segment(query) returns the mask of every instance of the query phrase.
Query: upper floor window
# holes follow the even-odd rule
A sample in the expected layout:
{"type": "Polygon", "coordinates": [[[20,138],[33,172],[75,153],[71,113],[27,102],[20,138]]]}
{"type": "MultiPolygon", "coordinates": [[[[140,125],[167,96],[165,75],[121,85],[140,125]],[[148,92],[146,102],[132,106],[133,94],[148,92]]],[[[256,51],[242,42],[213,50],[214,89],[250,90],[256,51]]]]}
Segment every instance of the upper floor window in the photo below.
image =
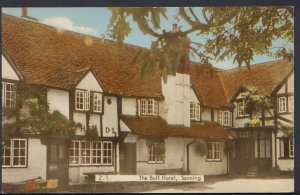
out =
{"type": "Polygon", "coordinates": [[[278,100],[278,112],[281,113],[287,112],[287,108],[286,97],[279,97],[278,100]]]}
{"type": "Polygon", "coordinates": [[[101,93],[93,92],[82,90],[76,90],[75,93],[75,109],[81,111],[86,111],[91,110],[91,106],[92,108],[92,111],[97,112],[102,112],[102,95],[101,93]],[[91,105],[92,102],[92,106],[91,105]],[[91,100],[92,98],[92,101],[91,100]]]}
{"type": "Polygon", "coordinates": [[[190,119],[193,120],[199,121],[200,119],[200,104],[191,102],[190,105],[190,119]]]}
{"type": "Polygon", "coordinates": [[[13,83],[6,82],[2,82],[2,106],[5,107],[11,107],[9,108],[15,107],[16,99],[16,91],[15,84],[13,83]]]}
{"type": "Polygon", "coordinates": [[[153,99],[141,99],[141,115],[158,115],[158,101],[157,101],[153,99]]]}
{"type": "Polygon", "coordinates": [[[165,154],[165,146],[164,142],[156,141],[147,141],[148,149],[148,162],[151,163],[162,163],[164,162],[165,154]]]}
{"type": "Polygon", "coordinates": [[[11,139],[7,145],[3,147],[2,148],[2,167],[26,167],[27,149],[27,140],[25,139],[11,139]]]}
{"type": "Polygon", "coordinates": [[[224,126],[231,126],[232,124],[232,113],[228,110],[226,111],[219,111],[218,116],[218,120],[219,124],[223,125],[224,126]]]}
{"type": "Polygon", "coordinates": [[[245,101],[243,100],[244,101],[237,102],[237,116],[240,117],[248,116],[249,114],[246,112],[245,107],[245,101]]]}
{"type": "Polygon", "coordinates": [[[217,161],[221,160],[221,143],[219,142],[207,142],[207,160],[210,161],[217,161]]]}

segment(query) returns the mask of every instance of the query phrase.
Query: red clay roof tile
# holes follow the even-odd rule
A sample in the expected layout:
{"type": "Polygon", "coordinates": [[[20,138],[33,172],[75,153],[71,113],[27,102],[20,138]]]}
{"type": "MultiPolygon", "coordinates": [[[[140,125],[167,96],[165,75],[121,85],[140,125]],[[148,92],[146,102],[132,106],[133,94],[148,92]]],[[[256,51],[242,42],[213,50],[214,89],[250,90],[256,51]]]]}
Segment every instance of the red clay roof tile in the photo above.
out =
{"type": "Polygon", "coordinates": [[[208,139],[213,139],[222,140],[229,139],[229,132],[219,124],[214,122],[204,122],[203,124],[197,123],[192,123],[190,127],[178,126],[172,125],[168,125],[161,117],[133,116],[123,115],[122,114],[121,119],[131,130],[134,135],[154,136],[189,137],[208,139]]]}

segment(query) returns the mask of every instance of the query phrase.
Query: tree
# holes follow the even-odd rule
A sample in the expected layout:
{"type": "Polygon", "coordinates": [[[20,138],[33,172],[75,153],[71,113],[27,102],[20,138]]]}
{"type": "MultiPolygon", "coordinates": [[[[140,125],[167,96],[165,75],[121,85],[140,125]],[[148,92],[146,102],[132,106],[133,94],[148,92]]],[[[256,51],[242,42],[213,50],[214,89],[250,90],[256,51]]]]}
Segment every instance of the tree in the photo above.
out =
{"type": "Polygon", "coordinates": [[[178,8],[178,12],[174,17],[179,21],[183,21],[189,26],[189,30],[174,32],[167,32],[161,29],[161,23],[162,19],[168,20],[166,8],[108,8],[112,11],[112,16],[110,21],[108,35],[113,39],[122,42],[132,31],[129,20],[131,19],[145,35],[154,36],[157,40],[153,42],[149,52],[140,52],[133,62],[144,61],[144,70],[142,75],[152,73],[157,67],[161,70],[163,75],[170,74],[174,74],[174,69],[182,59],[182,42],[191,34],[197,34],[198,37],[206,37],[206,42],[191,42],[190,46],[191,54],[199,57],[199,62],[211,66],[211,60],[223,60],[227,58],[231,58],[241,66],[243,64],[250,68],[250,64],[254,56],[260,54],[266,54],[273,57],[293,59],[293,47],[289,48],[287,45],[279,46],[274,46],[274,41],[281,39],[288,43],[294,43],[294,36],[293,32],[294,26],[294,11],[293,7],[216,7],[194,8],[190,7],[186,8],[182,7],[178,8]]]}
{"type": "Polygon", "coordinates": [[[16,91],[18,92],[16,96],[16,103],[15,107],[11,108],[3,108],[2,113],[3,118],[6,119],[15,118],[16,120],[10,123],[6,123],[2,125],[2,136],[4,142],[15,136],[20,136],[27,132],[47,137],[52,135],[63,136],[74,136],[76,127],[81,124],[75,124],[75,122],[68,120],[64,115],[57,111],[50,113],[47,100],[47,92],[46,88],[38,86],[28,85],[25,83],[17,83],[16,86],[16,91]]]}

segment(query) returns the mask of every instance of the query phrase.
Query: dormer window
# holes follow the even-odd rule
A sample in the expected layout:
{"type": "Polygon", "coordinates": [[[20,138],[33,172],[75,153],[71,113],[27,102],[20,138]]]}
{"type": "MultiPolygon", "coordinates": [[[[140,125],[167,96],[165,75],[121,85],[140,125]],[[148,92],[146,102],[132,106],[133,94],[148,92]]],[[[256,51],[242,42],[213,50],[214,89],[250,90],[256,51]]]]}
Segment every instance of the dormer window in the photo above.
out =
{"type": "Polygon", "coordinates": [[[191,102],[190,105],[190,120],[200,121],[200,104],[191,102]]]}
{"type": "Polygon", "coordinates": [[[153,99],[141,99],[141,107],[140,112],[141,110],[141,115],[158,115],[158,101],[153,99]]]}
{"type": "Polygon", "coordinates": [[[218,123],[224,126],[231,126],[232,124],[232,113],[228,110],[224,111],[219,111],[218,116],[218,123]]]}
{"type": "Polygon", "coordinates": [[[249,115],[250,114],[246,113],[245,108],[245,101],[243,100],[244,101],[237,102],[237,115],[238,117],[242,117],[249,116],[249,115]]]}
{"type": "Polygon", "coordinates": [[[92,107],[92,111],[97,112],[102,112],[102,94],[100,93],[95,92],[91,92],[87,90],[76,90],[75,93],[75,109],[79,111],[89,111],[92,107]],[[92,106],[91,108],[91,104],[92,102],[92,106]],[[92,97],[92,101],[91,99],[92,97]]]}

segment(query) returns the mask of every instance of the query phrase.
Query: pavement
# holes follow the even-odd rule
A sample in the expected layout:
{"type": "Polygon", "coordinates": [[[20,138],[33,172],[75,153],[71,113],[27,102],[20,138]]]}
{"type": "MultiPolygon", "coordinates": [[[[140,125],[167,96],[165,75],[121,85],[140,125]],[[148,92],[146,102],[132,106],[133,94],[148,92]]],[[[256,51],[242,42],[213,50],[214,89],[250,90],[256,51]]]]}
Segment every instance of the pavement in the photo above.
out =
{"type": "Polygon", "coordinates": [[[183,184],[169,187],[156,190],[144,191],[140,192],[153,193],[190,193],[199,192],[210,193],[208,192],[217,193],[242,193],[240,192],[246,193],[259,192],[263,193],[268,192],[294,192],[294,179],[233,179],[228,181],[218,181],[214,183],[201,183],[183,184]]]}

